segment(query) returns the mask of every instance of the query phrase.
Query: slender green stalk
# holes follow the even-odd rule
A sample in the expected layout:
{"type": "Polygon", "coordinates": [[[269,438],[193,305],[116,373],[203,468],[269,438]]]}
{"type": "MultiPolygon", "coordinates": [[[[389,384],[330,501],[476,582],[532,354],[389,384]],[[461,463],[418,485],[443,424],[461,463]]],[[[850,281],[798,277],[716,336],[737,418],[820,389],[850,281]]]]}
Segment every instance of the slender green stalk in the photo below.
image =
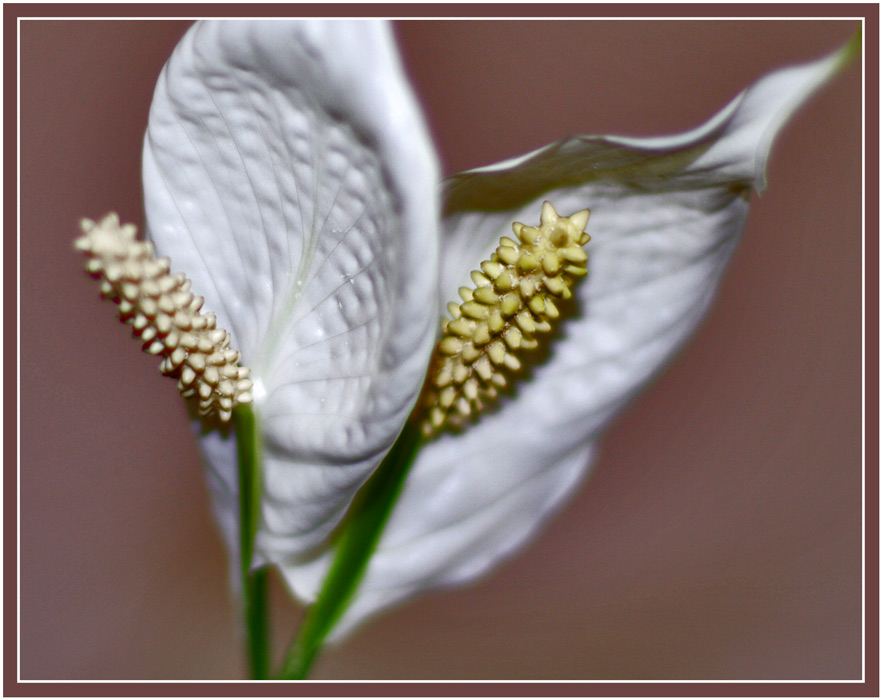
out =
{"type": "Polygon", "coordinates": [[[293,680],[306,678],[327,636],[346,608],[364,572],[402,487],[407,474],[422,441],[419,429],[408,423],[392,448],[375,473],[360,491],[339,531],[334,559],[315,604],[308,609],[303,622],[287,654],[281,675],[282,679],[293,680]]]}
{"type": "Polygon", "coordinates": [[[267,679],[269,675],[269,626],[267,620],[267,571],[263,569],[252,571],[251,567],[260,509],[261,479],[260,442],[254,413],[248,405],[238,405],[234,411],[234,416],[238,456],[240,516],[240,570],[242,594],[242,602],[249,666],[251,677],[256,680],[267,679]]]}

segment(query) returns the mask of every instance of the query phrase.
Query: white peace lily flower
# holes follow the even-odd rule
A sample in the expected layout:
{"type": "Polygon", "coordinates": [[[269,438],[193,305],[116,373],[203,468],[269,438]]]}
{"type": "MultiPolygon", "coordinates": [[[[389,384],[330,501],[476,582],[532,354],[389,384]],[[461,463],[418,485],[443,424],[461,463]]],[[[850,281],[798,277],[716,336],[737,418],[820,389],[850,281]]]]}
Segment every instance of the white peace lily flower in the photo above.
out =
{"type": "MultiPolygon", "coordinates": [[[[439,325],[439,310],[518,221],[535,226],[544,199],[565,215],[590,207],[588,278],[576,287],[577,314],[563,321],[545,359],[492,411],[461,433],[443,435],[422,447],[347,615],[336,628],[338,638],[368,616],[425,589],[470,581],[521,546],[585,476],[600,432],[690,336],[707,310],[745,221],[751,189],[763,190],[766,161],[775,135],[797,107],[844,63],[851,48],[811,64],[774,72],[744,92],[706,125],[680,136],[649,139],[575,136],[528,155],[451,178],[443,184],[443,220],[435,203],[436,161],[419,109],[401,70],[388,26],[372,22],[227,21],[196,24],[179,45],[158,83],[145,146],[144,177],[148,231],[158,250],[190,277],[250,368],[263,448],[264,490],[255,564],[276,563],[299,598],[313,600],[331,559],[326,539],[399,433],[420,392],[439,325]]],[[[219,522],[233,551],[237,548],[236,456],[233,441],[213,432],[202,437],[219,522]]]]}

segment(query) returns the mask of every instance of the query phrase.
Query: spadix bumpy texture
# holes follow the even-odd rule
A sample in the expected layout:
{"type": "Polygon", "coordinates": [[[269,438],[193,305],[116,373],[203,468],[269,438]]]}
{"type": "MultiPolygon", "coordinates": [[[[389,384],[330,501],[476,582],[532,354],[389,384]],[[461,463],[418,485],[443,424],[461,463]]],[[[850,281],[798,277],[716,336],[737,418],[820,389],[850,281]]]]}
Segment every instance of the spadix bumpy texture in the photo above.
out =
{"type": "Polygon", "coordinates": [[[136,240],[137,228],[132,224],[121,225],[116,214],[110,213],[98,222],[85,219],[80,223],[84,235],[76,240],[76,247],[90,257],[85,269],[94,276],[101,277],[101,294],[118,302],[121,320],[132,325],[133,331],[144,343],[144,351],[163,356],[160,372],[178,378],[178,388],[184,397],[198,396],[200,416],[216,412],[222,421],[228,421],[236,404],[250,403],[252,385],[247,368],[237,366],[240,352],[229,347],[231,337],[227,331],[217,328],[214,313],[200,313],[204,300],[190,291],[191,282],[182,274],[170,274],[170,259],[155,257],[153,243],[136,240]]]}
{"type": "Polygon", "coordinates": [[[452,320],[442,320],[442,337],[438,344],[423,404],[428,414],[422,425],[423,433],[429,437],[446,426],[460,428],[469,417],[484,409],[484,401],[495,399],[499,389],[506,386],[505,370],[517,371],[522,366],[516,352],[538,348],[539,342],[535,335],[549,332],[560,313],[553,299],[571,299],[573,284],[587,274],[587,255],[582,248],[591,238],[584,231],[589,215],[587,208],[567,217],[560,216],[547,200],[542,207],[539,228],[515,222],[512,227],[518,241],[503,236],[495,252],[470,275],[476,288],[462,287],[458,290],[464,302],[447,304],[452,320]]]}

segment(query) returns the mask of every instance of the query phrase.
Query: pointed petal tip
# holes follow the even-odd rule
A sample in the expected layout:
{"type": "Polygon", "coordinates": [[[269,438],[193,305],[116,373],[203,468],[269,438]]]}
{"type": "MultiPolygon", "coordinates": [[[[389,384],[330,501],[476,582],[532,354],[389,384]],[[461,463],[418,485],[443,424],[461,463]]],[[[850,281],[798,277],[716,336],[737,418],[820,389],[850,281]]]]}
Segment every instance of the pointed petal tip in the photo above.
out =
{"type": "Polygon", "coordinates": [[[861,55],[862,45],[862,24],[859,24],[855,32],[847,44],[837,53],[838,59],[837,70],[843,69],[854,60],[861,55]]]}
{"type": "Polygon", "coordinates": [[[772,147],[784,127],[802,107],[860,53],[861,35],[860,30],[843,47],[816,60],[784,67],[766,74],[743,91],[725,108],[703,126],[680,138],[697,142],[703,136],[716,133],[714,144],[694,165],[724,174],[732,180],[748,182],[757,193],[761,194],[767,186],[766,169],[772,147]]]}

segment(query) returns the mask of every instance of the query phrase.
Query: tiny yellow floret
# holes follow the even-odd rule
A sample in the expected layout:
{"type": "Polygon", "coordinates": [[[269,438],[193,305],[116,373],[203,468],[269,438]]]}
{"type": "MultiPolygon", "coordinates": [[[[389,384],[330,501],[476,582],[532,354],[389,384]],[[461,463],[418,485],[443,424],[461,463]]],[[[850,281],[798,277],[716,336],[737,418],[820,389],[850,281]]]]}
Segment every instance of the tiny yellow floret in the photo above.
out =
{"type": "Polygon", "coordinates": [[[230,336],[227,331],[217,328],[215,314],[200,312],[204,300],[190,291],[191,282],[183,274],[170,274],[170,261],[166,258],[156,258],[153,243],[136,240],[137,228],[132,224],[121,225],[115,212],[96,222],[84,218],[80,224],[83,235],[75,241],[75,247],[89,257],[85,270],[101,281],[102,295],[117,302],[121,321],[129,323],[142,341],[145,352],[161,355],[160,372],[178,378],[178,389],[184,397],[198,396],[200,416],[216,412],[222,421],[229,421],[234,406],[252,402],[252,386],[248,368],[238,366],[239,352],[229,348],[230,336]]]}
{"type": "Polygon", "coordinates": [[[437,346],[423,395],[423,433],[430,438],[446,428],[460,428],[483,409],[486,401],[497,398],[498,389],[506,386],[505,371],[516,371],[522,366],[515,351],[535,349],[539,343],[533,334],[550,332],[552,323],[561,313],[552,297],[563,300],[571,298],[573,285],[587,274],[587,256],[582,247],[591,239],[584,231],[590,212],[586,209],[565,217],[559,216],[549,201],[542,204],[539,227],[534,227],[515,222],[512,227],[518,241],[503,236],[494,254],[470,274],[475,288],[462,287],[458,290],[463,303],[452,302],[447,306],[453,320],[442,320],[442,336],[437,346]]]}

